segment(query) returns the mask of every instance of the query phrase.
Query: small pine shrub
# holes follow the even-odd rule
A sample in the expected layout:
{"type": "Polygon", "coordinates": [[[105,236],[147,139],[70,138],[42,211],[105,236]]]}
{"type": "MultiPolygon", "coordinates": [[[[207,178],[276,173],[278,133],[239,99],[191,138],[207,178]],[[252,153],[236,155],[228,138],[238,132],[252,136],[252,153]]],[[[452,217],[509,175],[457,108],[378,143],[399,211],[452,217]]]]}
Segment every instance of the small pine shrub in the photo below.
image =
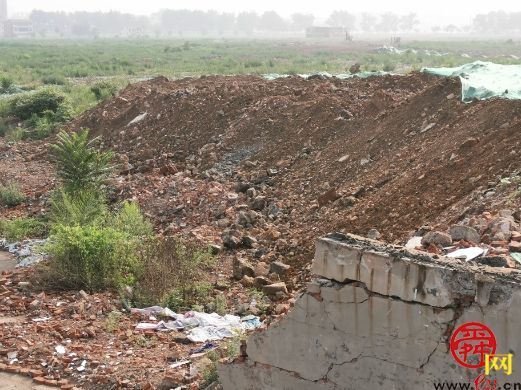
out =
{"type": "Polygon", "coordinates": [[[119,212],[114,215],[110,224],[114,228],[119,231],[125,232],[127,234],[132,237],[150,237],[153,233],[153,228],[151,223],[142,214],[138,204],[134,202],[124,202],[119,212]]]}
{"type": "Polygon", "coordinates": [[[53,225],[72,226],[78,226],[95,225],[99,226],[103,225],[108,217],[109,212],[104,199],[100,192],[95,190],[88,190],[78,191],[73,195],[62,190],[55,193],[51,198],[50,220],[53,225]]]}
{"type": "Polygon", "coordinates": [[[65,191],[72,194],[84,190],[98,190],[105,183],[113,169],[111,162],[113,156],[113,152],[102,152],[95,148],[94,145],[98,138],[89,141],[89,133],[87,129],[82,131],[69,134],[62,132],[58,134],[56,144],[52,145],[52,151],[56,161],[58,177],[61,179],[65,191]]]}

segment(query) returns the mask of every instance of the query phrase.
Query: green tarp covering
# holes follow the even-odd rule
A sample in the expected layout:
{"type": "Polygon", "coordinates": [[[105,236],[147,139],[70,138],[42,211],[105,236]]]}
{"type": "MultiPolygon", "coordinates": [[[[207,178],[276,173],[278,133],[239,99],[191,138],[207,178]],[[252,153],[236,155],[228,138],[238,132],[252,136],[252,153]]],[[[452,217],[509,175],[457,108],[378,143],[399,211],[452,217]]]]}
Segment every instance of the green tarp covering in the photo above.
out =
{"type": "Polygon", "coordinates": [[[504,65],[487,62],[478,61],[457,67],[449,68],[423,68],[422,72],[435,75],[449,77],[459,77],[462,84],[462,101],[469,102],[475,99],[482,100],[494,97],[500,97],[510,99],[521,99],[521,65],[504,65]]]}

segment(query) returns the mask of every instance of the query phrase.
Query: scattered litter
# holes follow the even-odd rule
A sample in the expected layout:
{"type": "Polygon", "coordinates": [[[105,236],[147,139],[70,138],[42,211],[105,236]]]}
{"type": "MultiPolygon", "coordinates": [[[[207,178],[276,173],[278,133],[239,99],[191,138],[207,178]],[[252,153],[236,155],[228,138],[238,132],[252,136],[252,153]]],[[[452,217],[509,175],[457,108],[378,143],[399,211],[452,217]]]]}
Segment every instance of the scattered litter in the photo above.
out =
{"type": "Polygon", "coordinates": [[[511,252],[510,251],[510,256],[516,261],[521,264],[521,253],[511,252]]]}
{"type": "Polygon", "coordinates": [[[420,236],[415,236],[411,238],[408,241],[405,246],[408,249],[414,249],[418,247],[421,247],[422,245],[421,240],[422,242],[422,237],[420,236]]]}
{"type": "Polygon", "coordinates": [[[189,360],[184,360],[173,363],[168,367],[171,368],[171,369],[180,367],[184,365],[190,364],[192,362],[189,360]]]}
{"type": "Polygon", "coordinates": [[[480,256],[484,254],[484,252],[485,252],[483,248],[475,247],[469,247],[471,248],[467,248],[459,249],[453,252],[447,254],[447,257],[453,258],[462,259],[466,261],[469,261],[480,256]]]}
{"type": "Polygon", "coordinates": [[[255,329],[261,326],[260,318],[253,316],[247,316],[242,319],[237,316],[229,315],[221,316],[216,313],[211,314],[199,312],[191,311],[184,314],[176,314],[170,310],[158,307],[143,309],[132,309],[132,313],[140,313],[146,315],[155,312],[169,313],[169,316],[175,320],[171,321],[160,321],[156,323],[148,322],[141,322],[136,325],[136,330],[147,331],[151,330],[156,331],[169,331],[176,330],[181,331],[186,330],[188,339],[193,342],[203,342],[219,340],[226,338],[234,337],[238,332],[255,329]]]}
{"type": "Polygon", "coordinates": [[[66,351],[65,347],[61,345],[57,345],[55,348],[56,353],[60,355],[64,355],[66,352],[66,351]]]}
{"type": "Polygon", "coordinates": [[[87,362],[86,360],[83,360],[80,365],[80,366],[77,367],[77,371],[80,372],[81,372],[85,371],[87,362]]]}
{"type": "Polygon", "coordinates": [[[41,322],[45,322],[51,319],[51,317],[38,317],[40,318],[36,318],[32,319],[32,321],[37,323],[41,322]]]}
{"type": "Polygon", "coordinates": [[[129,122],[127,126],[130,126],[138,123],[142,121],[147,117],[148,113],[146,112],[142,114],[141,114],[136,117],[130,122],[129,122]]]}
{"type": "Polygon", "coordinates": [[[11,352],[8,352],[7,355],[7,359],[8,357],[9,364],[13,364],[17,362],[18,362],[17,356],[17,352],[15,351],[11,352]]]}
{"type": "Polygon", "coordinates": [[[178,316],[177,314],[168,308],[164,308],[159,306],[152,306],[154,307],[142,308],[144,309],[132,308],[130,313],[135,314],[140,314],[148,316],[166,317],[175,318],[178,316]]]}
{"type": "Polygon", "coordinates": [[[203,346],[196,348],[190,351],[190,355],[196,354],[212,350],[218,347],[216,344],[210,343],[205,343],[203,346]]]}

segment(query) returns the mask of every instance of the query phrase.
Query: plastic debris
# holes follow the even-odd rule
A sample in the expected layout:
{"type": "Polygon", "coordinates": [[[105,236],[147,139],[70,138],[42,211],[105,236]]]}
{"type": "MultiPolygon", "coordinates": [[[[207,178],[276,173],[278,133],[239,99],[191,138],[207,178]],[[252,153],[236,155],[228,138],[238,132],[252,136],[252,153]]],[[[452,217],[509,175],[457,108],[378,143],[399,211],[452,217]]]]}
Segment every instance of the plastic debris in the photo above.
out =
{"type": "Polygon", "coordinates": [[[140,313],[147,316],[153,313],[168,313],[172,321],[146,322],[141,322],[136,325],[136,330],[147,331],[170,331],[174,330],[183,331],[187,331],[187,338],[193,342],[205,342],[219,340],[226,338],[234,337],[238,332],[255,329],[261,326],[261,322],[259,318],[255,316],[247,316],[242,319],[237,316],[229,315],[221,316],[216,313],[211,314],[199,312],[191,311],[184,314],[176,314],[167,308],[155,307],[143,309],[132,309],[132,313],[140,313]]]}
{"type": "Polygon", "coordinates": [[[521,253],[514,252],[510,252],[510,256],[516,261],[521,264],[521,253]]]}
{"type": "Polygon", "coordinates": [[[147,117],[148,113],[146,112],[142,114],[141,114],[136,117],[130,122],[129,122],[127,126],[130,126],[138,123],[142,121],[147,117]]]}
{"type": "Polygon", "coordinates": [[[453,258],[462,259],[466,261],[469,261],[480,256],[484,254],[485,250],[479,247],[469,247],[471,248],[467,248],[459,249],[453,252],[447,254],[447,257],[453,258]]]}
{"type": "Polygon", "coordinates": [[[87,362],[86,360],[83,360],[80,365],[80,366],[77,367],[77,371],[80,372],[81,372],[85,371],[87,362]]]}
{"type": "Polygon", "coordinates": [[[408,249],[414,249],[418,247],[422,247],[422,242],[421,244],[422,238],[421,236],[417,236],[410,238],[409,241],[408,241],[405,246],[408,249]]]}
{"type": "Polygon", "coordinates": [[[175,318],[178,316],[177,314],[168,308],[164,308],[159,306],[152,306],[154,307],[142,308],[144,309],[132,308],[130,313],[135,314],[140,314],[148,316],[166,317],[175,318]]]}
{"type": "Polygon", "coordinates": [[[184,360],[173,363],[168,367],[171,368],[171,369],[180,367],[184,365],[190,364],[192,362],[189,360],[184,360]]]}
{"type": "Polygon", "coordinates": [[[462,101],[469,102],[475,99],[482,100],[494,97],[501,97],[509,99],[521,99],[521,65],[504,65],[487,62],[478,61],[453,68],[423,68],[422,72],[435,75],[449,77],[459,77],[462,84],[462,101]]]}
{"type": "Polygon", "coordinates": [[[190,355],[202,353],[207,351],[212,350],[218,347],[216,344],[210,343],[205,343],[203,346],[196,348],[190,351],[190,355]]]}
{"type": "Polygon", "coordinates": [[[64,355],[66,352],[66,351],[65,347],[61,345],[57,345],[55,348],[56,353],[60,355],[64,355]]]}

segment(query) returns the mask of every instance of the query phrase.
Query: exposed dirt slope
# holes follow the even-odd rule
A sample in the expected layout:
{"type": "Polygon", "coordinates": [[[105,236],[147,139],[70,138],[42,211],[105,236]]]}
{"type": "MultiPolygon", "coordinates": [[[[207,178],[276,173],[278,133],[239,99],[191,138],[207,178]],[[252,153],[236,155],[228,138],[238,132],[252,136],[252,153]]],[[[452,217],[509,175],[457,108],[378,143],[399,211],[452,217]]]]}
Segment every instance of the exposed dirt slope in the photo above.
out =
{"type": "MultiPolygon", "coordinates": [[[[483,208],[483,192],[503,175],[521,169],[520,148],[521,102],[497,99],[469,104],[459,102],[460,86],[457,80],[413,74],[408,76],[391,76],[349,80],[325,79],[304,80],[298,77],[268,81],[252,76],[230,77],[210,77],[172,81],[162,78],[130,86],[118,97],[85,114],[73,126],[91,128],[95,134],[102,135],[106,145],[117,149],[132,166],[130,172],[153,172],[174,165],[176,171],[191,170],[195,178],[211,178],[222,182],[241,181],[254,185],[283,211],[283,238],[298,240],[297,249],[311,249],[315,237],[322,233],[339,230],[365,234],[370,228],[376,228],[389,240],[405,239],[411,230],[425,224],[442,224],[460,218],[468,207],[483,208]],[[319,207],[317,199],[330,189],[331,198],[340,200],[319,207]],[[137,116],[146,113],[146,117],[136,124],[128,125],[137,116]]],[[[153,209],[154,200],[150,199],[145,205],[153,209]]]]}

